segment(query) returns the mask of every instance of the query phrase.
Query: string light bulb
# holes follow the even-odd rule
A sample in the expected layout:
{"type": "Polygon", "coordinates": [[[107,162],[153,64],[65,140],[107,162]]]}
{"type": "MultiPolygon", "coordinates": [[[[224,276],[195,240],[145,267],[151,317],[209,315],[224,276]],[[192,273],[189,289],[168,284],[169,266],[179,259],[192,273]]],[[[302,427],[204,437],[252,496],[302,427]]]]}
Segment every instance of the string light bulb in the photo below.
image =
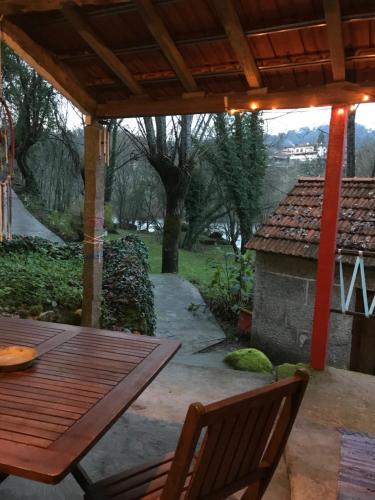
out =
{"type": "Polygon", "coordinates": [[[254,110],[258,109],[258,107],[257,103],[253,102],[250,104],[250,106],[251,110],[256,111],[254,110]]]}
{"type": "Polygon", "coordinates": [[[337,112],[339,115],[343,115],[344,113],[344,109],[343,108],[339,108],[337,112]]]}
{"type": "Polygon", "coordinates": [[[230,109],[229,112],[230,115],[232,115],[236,114],[237,110],[235,109],[230,109]]]}
{"type": "Polygon", "coordinates": [[[369,101],[370,97],[368,96],[370,95],[364,94],[362,100],[365,102],[369,101]]]}
{"type": "Polygon", "coordinates": [[[350,111],[355,111],[357,106],[356,104],[352,104],[350,107],[350,111]]]}

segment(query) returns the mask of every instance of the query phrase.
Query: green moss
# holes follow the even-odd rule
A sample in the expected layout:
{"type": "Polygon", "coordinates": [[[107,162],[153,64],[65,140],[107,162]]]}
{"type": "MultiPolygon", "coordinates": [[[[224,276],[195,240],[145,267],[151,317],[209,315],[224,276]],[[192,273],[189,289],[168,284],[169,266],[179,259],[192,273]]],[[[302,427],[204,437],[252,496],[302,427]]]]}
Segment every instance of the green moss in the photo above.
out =
{"type": "Polygon", "coordinates": [[[248,348],[244,349],[241,349],[228,354],[223,360],[233,368],[237,370],[241,370],[245,371],[263,373],[271,373],[273,368],[271,362],[265,354],[258,350],[253,348],[248,348]]]}
{"type": "Polygon", "coordinates": [[[302,368],[304,369],[308,369],[309,367],[307,364],[303,363],[298,363],[294,364],[290,363],[283,363],[285,364],[278,365],[276,368],[276,373],[277,379],[281,379],[293,376],[297,370],[302,368]]]}

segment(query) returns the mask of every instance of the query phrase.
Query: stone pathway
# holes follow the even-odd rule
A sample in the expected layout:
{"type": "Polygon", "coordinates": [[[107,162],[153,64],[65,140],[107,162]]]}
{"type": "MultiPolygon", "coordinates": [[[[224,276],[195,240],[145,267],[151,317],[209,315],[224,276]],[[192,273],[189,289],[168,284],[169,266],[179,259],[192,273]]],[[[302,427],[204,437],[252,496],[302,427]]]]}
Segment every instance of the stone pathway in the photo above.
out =
{"type": "Polygon", "coordinates": [[[25,207],[14,191],[12,191],[12,232],[14,235],[38,237],[54,242],[63,243],[62,239],[51,231],[35,218],[25,207]]]}
{"type": "Polygon", "coordinates": [[[157,319],[157,325],[156,336],[167,337],[181,341],[182,347],[174,358],[174,362],[184,362],[191,365],[208,366],[227,369],[227,365],[223,361],[225,354],[230,349],[222,345],[226,339],[225,334],[207,307],[198,289],[189,282],[176,275],[170,274],[156,274],[150,276],[154,285],[155,307],[157,319]],[[191,304],[200,305],[199,309],[193,312],[188,309],[191,304]],[[218,348],[207,352],[200,352],[212,346],[218,346],[218,348]]]}

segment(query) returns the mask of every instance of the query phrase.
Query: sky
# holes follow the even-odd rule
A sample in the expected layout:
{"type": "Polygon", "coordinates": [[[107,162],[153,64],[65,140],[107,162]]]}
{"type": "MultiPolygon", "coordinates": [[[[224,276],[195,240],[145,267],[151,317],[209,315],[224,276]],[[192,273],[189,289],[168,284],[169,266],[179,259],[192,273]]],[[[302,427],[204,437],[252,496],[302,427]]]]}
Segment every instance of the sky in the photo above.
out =
{"type": "MultiPolygon", "coordinates": [[[[263,116],[265,121],[265,132],[273,135],[290,130],[297,130],[304,127],[314,128],[325,124],[329,124],[330,116],[330,107],[322,107],[320,108],[306,108],[295,110],[287,110],[265,111],[263,116]]],[[[360,104],[357,109],[356,118],[356,122],[361,124],[370,129],[375,129],[375,103],[369,103],[367,104],[360,104]]]]}
{"type": "MultiPolygon", "coordinates": [[[[330,116],[330,107],[322,107],[320,108],[307,108],[291,110],[264,111],[265,132],[269,134],[273,135],[290,130],[298,130],[304,127],[314,128],[325,124],[329,124],[330,116]]],[[[356,117],[356,122],[361,124],[370,129],[375,129],[375,103],[363,103],[358,106],[356,117]]],[[[69,124],[71,128],[82,126],[82,122],[78,114],[71,109],[69,113],[69,124]]],[[[135,120],[129,120],[130,127],[134,129],[135,120]]]]}

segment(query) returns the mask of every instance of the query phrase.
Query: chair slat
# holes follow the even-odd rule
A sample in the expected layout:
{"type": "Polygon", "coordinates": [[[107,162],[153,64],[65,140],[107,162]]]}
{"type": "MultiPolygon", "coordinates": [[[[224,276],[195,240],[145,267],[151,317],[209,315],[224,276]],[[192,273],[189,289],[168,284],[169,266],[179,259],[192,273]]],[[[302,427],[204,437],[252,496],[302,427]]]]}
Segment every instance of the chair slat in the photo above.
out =
{"type": "Polygon", "coordinates": [[[260,408],[253,408],[250,413],[247,421],[245,427],[236,455],[230,467],[227,477],[226,484],[227,484],[235,480],[238,476],[239,470],[241,466],[242,462],[247,450],[252,436],[253,430],[257,423],[260,412],[260,408]]]}
{"type": "Polygon", "coordinates": [[[205,480],[201,488],[201,496],[204,496],[214,489],[214,487],[218,474],[219,470],[224,458],[231,439],[235,430],[238,420],[237,416],[229,418],[224,422],[219,439],[219,445],[216,450],[212,459],[209,464],[209,466],[206,471],[205,480]]]}
{"type": "Polygon", "coordinates": [[[205,481],[207,472],[213,459],[215,452],[218,451],[220,443],[220,436],[223,428],[223,424],[221,421],[207,429],[201,449],[198,456],[197,463],[189,490],[189,498],[199,498],[201,489],[205,481]]]}
{"type": "Polygon", "coordinates": [[[238,460],[238,449],[241,443],[246,427],[245,425],[247,421],[252,410],[248,410],[243,412],[238,416],[235,428],[230,441],[227,446],[225,452],[224,457],[220,466],[215,483],[215,490],[223,487],[227,482],[228,474],[232,467],[235,469],[235,461],[238,460]]]}

